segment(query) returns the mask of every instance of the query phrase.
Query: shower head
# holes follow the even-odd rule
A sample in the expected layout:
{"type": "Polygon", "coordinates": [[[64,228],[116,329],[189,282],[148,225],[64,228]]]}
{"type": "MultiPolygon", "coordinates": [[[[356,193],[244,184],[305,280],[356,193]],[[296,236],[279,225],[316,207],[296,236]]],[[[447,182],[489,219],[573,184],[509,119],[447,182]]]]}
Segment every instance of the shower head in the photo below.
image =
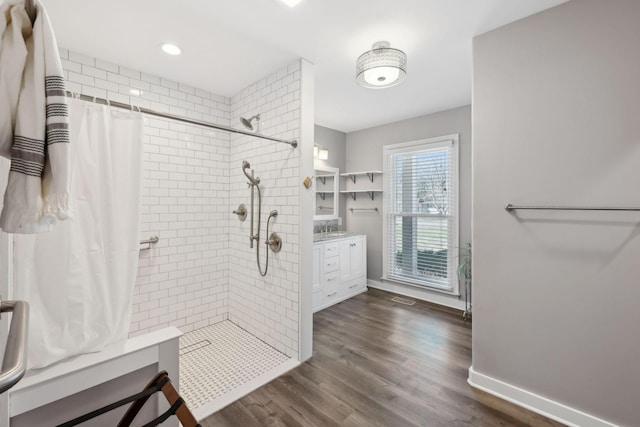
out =
{"type": "Polygon", "coordinates": [[[273,218],[277,217],[278,213],[277,210],[272,210],[270,213],[269,218],[273,218]]]}
{"type": "Polygon", "coordinates": [[[243,125],[243,126],[249,130],[253,131],[254,129],[253,123],[252,125],[253,120],[256,120],[256,127],[260,120],[260,114],[257,114],[247,119],[243,117],[240,117],[240,121],[243,125]]]}

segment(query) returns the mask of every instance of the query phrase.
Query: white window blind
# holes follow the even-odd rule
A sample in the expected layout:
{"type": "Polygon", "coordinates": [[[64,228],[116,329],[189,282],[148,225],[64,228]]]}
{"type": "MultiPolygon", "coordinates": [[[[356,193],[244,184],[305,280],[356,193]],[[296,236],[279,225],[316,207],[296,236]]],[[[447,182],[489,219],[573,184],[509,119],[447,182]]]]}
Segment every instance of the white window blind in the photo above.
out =
{"type": "Polygon", "coordinates": [[[457,256],[458,242],[458,134],[443,137],[386,146],[384,150],[384,181],[385,197],[384,220],[384,256],[383,279],[411,284],[458,294],[455,260],[457,256]]]}

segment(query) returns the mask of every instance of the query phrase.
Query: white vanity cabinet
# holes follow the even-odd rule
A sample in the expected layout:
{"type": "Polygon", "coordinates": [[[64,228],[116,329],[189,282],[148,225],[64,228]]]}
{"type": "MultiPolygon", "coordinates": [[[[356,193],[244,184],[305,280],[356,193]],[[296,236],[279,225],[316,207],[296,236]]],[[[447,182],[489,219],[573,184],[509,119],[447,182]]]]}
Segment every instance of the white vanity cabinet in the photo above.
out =
{"type": "Polygon", "coordinates": [[[314,263],[313,278],[313,310],[316,312],[334,304],[366,291],[366,235],[357,235],[325,240],[314,243],[313,254],[314,263]]]}
{"type": "Polygon", "coordinates": [[[321,263],[322,258],[321,255],[321,250],[323,249],[321,245],[314,244],[313,249],[313,277],[312,284],[313,300],[313,304],[312,302],[314,308],[322,304],[322,286],[321,263]]]}

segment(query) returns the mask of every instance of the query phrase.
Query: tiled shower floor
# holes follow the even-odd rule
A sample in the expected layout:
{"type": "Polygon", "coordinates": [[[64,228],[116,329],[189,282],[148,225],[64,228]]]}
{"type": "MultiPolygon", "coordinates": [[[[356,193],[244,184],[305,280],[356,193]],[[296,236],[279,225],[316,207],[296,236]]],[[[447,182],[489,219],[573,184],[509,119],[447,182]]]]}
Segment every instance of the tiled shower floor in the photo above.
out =
{"type": "Polygon", "coordinates": [[[289,360],[287,356],[271,347],[259,339],[229,321],[225,321],[184,334],[180,339],[180,393],[192,410],[201,407],[231,391],[238,388],[261,375],[289,360]]]}

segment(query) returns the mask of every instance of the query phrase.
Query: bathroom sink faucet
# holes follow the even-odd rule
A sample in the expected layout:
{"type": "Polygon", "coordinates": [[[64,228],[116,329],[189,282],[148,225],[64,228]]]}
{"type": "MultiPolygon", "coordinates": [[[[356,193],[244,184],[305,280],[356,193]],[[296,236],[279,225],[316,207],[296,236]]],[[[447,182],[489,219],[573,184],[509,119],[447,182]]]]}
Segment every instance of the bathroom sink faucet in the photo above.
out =
{"type": "Polygon", "coordinates": [[[327,220],[329,221],[325,222],[324,227],[325,234],[326,234],[332,231],[333,223],[334,225],[334,220],[327,220]]]}

